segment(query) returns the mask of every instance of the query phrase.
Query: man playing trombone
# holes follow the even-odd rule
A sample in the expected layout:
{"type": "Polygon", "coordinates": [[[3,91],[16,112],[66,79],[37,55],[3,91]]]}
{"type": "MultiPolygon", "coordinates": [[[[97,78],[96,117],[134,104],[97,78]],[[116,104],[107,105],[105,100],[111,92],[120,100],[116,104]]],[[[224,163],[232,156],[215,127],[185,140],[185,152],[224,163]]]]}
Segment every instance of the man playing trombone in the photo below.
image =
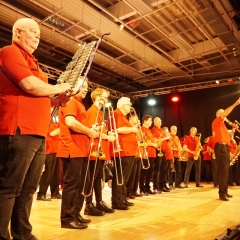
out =
{"type": "Polygon", "coordinates": [[[87,121],[89,125],[97,127],[101,135],[97,138],[90,140],[93,141],[90,148],[89,163],[88,161],[90,172],[90,182],[85,182],[83,190],[83,194],[86,195],[86,206],[84,212],[85,215],[102,216],[106,213],[113,213],[114,209],[109,208],[102,200],[102,184],[104,160],[110,160],[109,146],[108,141],[113,142],[116,138],[112,135],[107,135],[106,130],[106,126],[104,122],[104,117],[105,107],[104,105],[108,102],[108,98],[110,94],[109,91],[102,88],[96,88],[91,94],[91,98],[93,102],[92,106],[87,110],[87,121]],[[93,189],[95,193],[96,206],[95,207],[92,201],[93,197],[93,189]],[[103,111],[99,111],[102,109],[103,107],[103,111]]]}
{"type": "Polygon", "coordinates": [[[83,184],[86,172],[87,158],[88,160],[90,138],[95,138],[99,135],[95,130],[83,124],[86,120],[86,111],[82,101],[86,96],[88,89],[88,82],[81,80],[81,89],[79,93],[75,95],[65,107],[60,107],[59,111],[60,131],[59,142],[57,154],[63,161],[63,175],[64,187],[62,193],[61,214],[60,218],[61,220],[61,228],[80,229],[88,228],[86,224],[90,222],[90,219],[84,219],[80,214],[84,200],[84,196],[80,193],[82,193],[83,184]]]}
{"type": "Polygon", "coordinates": [[[131,107],[131,103],[129,97],[121,97],[117,103],[117,109],[112,112],[108,120],[108,124],[109,130],[115,132],[116,137],[116,141],[110,147],[110,152],[114,162],[113,174],[112,185],[112,209],[127,210],[134,204],[127,201],[127,189],[126,185],[128,181],[132,168],[137,150],[136,134],[138,130],[138,128],[131,125],[126,116],[130,111],[131,107]]]}

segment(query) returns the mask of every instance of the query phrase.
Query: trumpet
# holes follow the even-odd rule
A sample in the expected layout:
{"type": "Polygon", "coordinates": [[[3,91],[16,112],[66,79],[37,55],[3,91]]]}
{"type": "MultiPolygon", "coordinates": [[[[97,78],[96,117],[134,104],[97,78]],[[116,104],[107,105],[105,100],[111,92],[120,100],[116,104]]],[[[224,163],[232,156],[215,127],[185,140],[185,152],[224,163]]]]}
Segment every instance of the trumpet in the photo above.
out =
{"type": "Polygon", "coordinates": [[[114,133],[115,135],[116,140],[115,141],[116,149],[112,143],[113,151],[113,159],[115,171],[116,177],[116,182],[119,186],[124,184],[123,180],[122,163],[121,159],[120,152],[123,151],[121,148],[119,141],[118,130],[117,132],[115,117],[114,118],[114,113],[113,109],[111,105],[108,105],[107,108],[108,108],[109,118],[109,123],[110,131],[114,133]],[[117,166],[116,159],[116,153],[118,153],[119,163],[119,167],[117,166]]]}
{"type": "MultiPolygon", "coordinates": [[[[96,117],[95,123],[92,127],[96,130],[94,131],[99,131],[99,135],[97,145],[97,149],[93,151],[94,139],[91,139],[90,149],[88,157],[87,167],[86,168],[86,172],[83,185],[82,195],[85,197],[87,197],[91,195],[92,193],[94,182],[95,177],[96,173],[96,168],[98,159],[101,158],[106,157],[106,156],[102,151],[102,136],[105,125],[104,121],[102,121],[100,126],[98,128],[98,121],[99,111],[101,110],[98,110],[96,117]],[[89,172],[89,165],[91,156],[96,157],[96,161],[95,161],[93,173],[91,181],[90,188],[88,193],[86,192],[89,187],[89,184],[88,186],[86,185],[87,179],[89,172]]],[[[105,107],[103,107],[103,117],[105,112],[105,107]]],[[[102,98],[101,100],[103,100],[105,104],[105,102],[102,98]]]]}
{"type": "Polygon", "coordinates": [[[142,141],[140,143],[139,141],[136,134],[136,139],[137,143],[138,151],[142,166],[142,169],[148,169],[150,166],[150,162],[148,156],[147,149],[147,145],[148,145],[144,134],[143,133],[141,127],[140,122],[137,116],[135,109],[132,106],[130,109],[130,114],[131,116],[135,116],[137,118],[137,122],[136,124],[139,130],[140,136],[142,141]],[[147,166],[144,166],[143,158],[147,160],[147,166]],[[143,156],[140,148],[140,147],[143,147],[143,156]]]}
{"type": "Polygon", "coordinates": [[[157,144],[160,146],[156,149],[160,152],[158,152],[157,156],[162,157],[163,155],[161,148],[162,140],[161,138],[157,138],[157,144]]]}

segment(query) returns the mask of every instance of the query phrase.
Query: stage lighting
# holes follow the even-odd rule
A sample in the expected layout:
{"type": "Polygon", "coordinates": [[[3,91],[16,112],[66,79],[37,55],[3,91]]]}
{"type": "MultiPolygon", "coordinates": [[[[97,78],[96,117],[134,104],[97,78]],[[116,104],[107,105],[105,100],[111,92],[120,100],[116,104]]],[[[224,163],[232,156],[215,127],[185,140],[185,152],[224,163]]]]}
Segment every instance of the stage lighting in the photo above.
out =
{"type": "Polygon", "coordinates": [[[156,100],[151,98],[151,99],[148,100],[148,104],[151,106],[155,105],[156,104],[156,100]]]}
{"type": "Polygon", "coordinates": [[[171,98],[172,102],[178,102],[179,101],[179,97],[177,95],[173,95],[171,98]]]}

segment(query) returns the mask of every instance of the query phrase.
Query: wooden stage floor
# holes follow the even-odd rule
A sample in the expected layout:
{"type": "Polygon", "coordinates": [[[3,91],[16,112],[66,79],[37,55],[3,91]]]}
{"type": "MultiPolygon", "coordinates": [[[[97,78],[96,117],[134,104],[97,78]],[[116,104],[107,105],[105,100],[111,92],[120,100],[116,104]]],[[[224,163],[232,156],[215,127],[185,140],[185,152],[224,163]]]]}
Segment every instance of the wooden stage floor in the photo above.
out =
{"type": "MultiPolygon", "coordinates": [[[[191,182],[188,189],[174,189],[169,193],[165,193],[141,197],[131,200],[135,204],[130,210],[124,211],[118,210],[114,213],[99,217],[88,216],[92,221],[85,230],[81,230],[61,229],[59,220],[60,212],[61,200],[53,199],[51,202],[37,201],[35,192],[31,218],[31,222],[33,226],[33,234],[40,240],[74,240],[78,239],[89,240],[150,240],[213,240],[218,236],[225,232],[227,228],[233,227],[240,223],[240,186],[229,187],[229,193],[234,197],[228,202],[218,200],[218,188],[213,188],[213,184],[203,184],[205,188],[196,188],[194,183],[191,182]]],[[[103,190],[103,198],[106,203],[110,205],[111,189],[106,186],[103,190]]]]}

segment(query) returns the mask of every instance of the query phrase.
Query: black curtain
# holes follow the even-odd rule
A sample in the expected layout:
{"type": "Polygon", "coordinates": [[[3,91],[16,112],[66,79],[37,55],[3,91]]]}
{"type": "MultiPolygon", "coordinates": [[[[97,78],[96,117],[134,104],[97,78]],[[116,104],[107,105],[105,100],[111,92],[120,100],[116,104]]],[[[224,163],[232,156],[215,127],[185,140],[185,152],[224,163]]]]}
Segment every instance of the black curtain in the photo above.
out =
{"type": "MultiPolygon", "coordinates": [[[[212,122],[216,116],[216,111],[221,108],[224,109],[233,104],[240,96],[240,84],[228,86],[198,90],[177,93],[180,99],[179,102],[175,103],[171,101],[172,95],[168,94],[166,95],[150,96],[145,98],[141,98],[133,105],[138,111],[140,117],[147,114],[153,117],[160,117],[162,120],[162,127],[166,126],[170,129],[171,125],[176,125],[178,129],[178,136],[181,137],[188,134],[191,127],[197,127],[198,132],[202,134],[202,141],[212,133],[211,126],[212,122]],[[154,98],[156,101],[156,106],[150,106],[147,102],[150,98],[154,98]]],[[[240,123],[240,104],[232,112],[227,118],[231,121],[238,120],[240,123]]],[[[227,125],[230,130],[232,128],[227,125]]],[[[236,135],[240,135],[238,132],[236,135]]]]}

